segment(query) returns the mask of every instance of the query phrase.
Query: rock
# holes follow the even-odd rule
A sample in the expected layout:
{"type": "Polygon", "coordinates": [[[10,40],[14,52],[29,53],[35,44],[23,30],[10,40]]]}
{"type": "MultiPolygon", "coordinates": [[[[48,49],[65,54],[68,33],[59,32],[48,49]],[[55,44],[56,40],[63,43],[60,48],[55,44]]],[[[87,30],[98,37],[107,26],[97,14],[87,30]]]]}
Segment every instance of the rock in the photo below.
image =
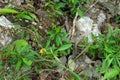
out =
{"type": "Polygon", "coordinates": [[[99,0],[99,4],[103,6],[104,7],[109,10],[110,13],[114,16],[118,14],[119,16],[120,14],[120,0],[99,0]]]}
{"type": "Polygon", "coordinates": [[[91,42],[93,41],[91,35],[92,32],[96,37],[99,33],[100,35],[100,32],[96,23],[95,25],[94,22],[91,18],[90,20],[90,17],[84,16],[81,18],[77,21],[76,22],[76,27],[79,32],[83,32],[81,35],[81,36],[86,37],[88,37],[88,41],[91,42]]]}
{"type": "Polygon", "coordinates": [[[103,22],[105,21],[106,17],[106,15],[102,12],[104,11],[100,11],[100,12],[97,18],[97,23],[99,27],[100,27],[103,22]]]}
{"type": "Polygon", "coordinates": [[[2,16],[0,18],[0,47],[7,45],[12,41],[12,36],[11,38],[10,34],[11,36],[10,31],[13,26],[12,24],[9,20],[8,21],[6,17],[2,16]]]}

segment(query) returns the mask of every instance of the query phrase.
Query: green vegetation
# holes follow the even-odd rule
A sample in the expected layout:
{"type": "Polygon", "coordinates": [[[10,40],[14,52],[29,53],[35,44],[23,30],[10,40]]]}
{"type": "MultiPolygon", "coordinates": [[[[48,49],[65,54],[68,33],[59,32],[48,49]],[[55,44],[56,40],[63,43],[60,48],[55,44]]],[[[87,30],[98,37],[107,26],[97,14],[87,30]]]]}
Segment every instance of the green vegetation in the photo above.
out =
{"type": "MultiPolygon", "coordinates": [[[[13,23],[18,23],[14,25],[16,26],[12,29],[14,36],[15,34],[15,39],[8,45],[6,45],[0,48],[0,80],[5,80],[5,76],[7,76],[6,78],[14,80],[31,80],[29,77],[30,72],[36,72],[37,75],[42,70],[43,66],[47,68],[55,68],[61,67],[63,68],[70,73],[72,78],[75,80],[81,80],[81,79],[80,75],[71,70],[64,65],[61,64],[60,57],[70,55],[70,54],[74,48],[74,44],[70,42],[69,38],[67,37],[68,33],[65,29],[60,26],[55,24],[55,22],[50,25],[51,27],[50,28],[45,30],[41,38],[41,34],[43,32],[39,30],[36,26],[31,23],[34,22],[39,22],[38,16],[34,13],[34,12],[22,9],[12,8],[8,8],[4,7],[6,8],[0,8],[0,11],[1,15],[11,15],[13,19],[13,23]],[[35,44],[34,47],[30,44],[35,44]],[[29,22],[24,22],[27,20],[29,22]],[[29,39],[26,38],[29,37],[29,39]],[[20,23],[23,22],[22,24],[20,23]],[[31,43],[29,42],[32,41],[31,43]]],[[[101,60],[102,64],[103,65],[99,66],[96,65],[97,69],[96,69],[100,74],[100,76],[104,76],[100,79],[103,80],[110,80],[112,79],[117,80],[120,76],[120,29],[118,28],[113,28],[109,23],[108,28],[109,29],[105,31],[105,34],[100,34],[96,37],[97,36],[92,35],[93,41],[92,43],[88,43],[87,38],[83,41],[77,47],[81,49],[80,53],[84,52],[85,54],[94,59],[97,58],[101,60]]],[[[56,20],[59,17],[64,15],[68,15],[68,13],[71,18],[76,14],[76,11],[80,17],[84,15],[84,12],[88,9],[84,7],[81,3],[87,2],[86,3],[90,1],[88,0],[53,0],[51,1],[46,2],[44,7],[48,12],[49,17],[51,17],[56,20]]],[[[115,19],[117,22],[120,18],[120,16],[117,16],[115,19]]],[[[78,58],[77,55],[76,58],[78,58]]],[[[69,77],[68,80],[70,80],[69,77]]]]}
{"type": "Polygon", "coordinates": [[[5,73],[1,74],[0,78],[1,76],[1,80],[3,79],[4,75],[5,74],[16,80],[17,79],[19,80],[20,78],[21,80],[20,75],[24,75],[24,70],[27,69],[25,70],[30,70],[30,68],[32,64],[34,61],[34,57],[35,53],[30,46],[31,45],[28,45],[27,41],[20,39],[22,40],[17,40],[12,43],[12,44],[8,46],[3,46],[5,47],[1,48],[1,55],[2,65],[1,63],[2,68],[1,69],[5,71],[3,72],[5,73]],[[22,72],[18,73],[16,73],[20,70],[22,70],[22,72]],[[11,71],[10,70],[12,70],[12,74],[11,71]],[[11,74],[9,74],[10,72],[11,74]]]}
{"type": "Polygon", "coordinates": [[[82,16],[84,11],[88,9],[84,7],[83,7],[81,3],[84,2],[89,2],[89,0],[61,0],[63,1],[58,0],[54,0],[52,1],[46,2],[45,6],[48,10],[50,16],[52,16],[59,17],[57,16],[62,15],[69,14],[69,16],[72,16],[76,14],[77,11],[80,17],[81,16],[82,16]]]}
{"type": "Polygon", "coordinates": [[[95,58],[96,57],[100,58],[102,61],[102,67],[99,67],[99,70],[101,74],[104,74],[104,76],[102,80],[111,79],[111,78],[116,79],[117,79],[117,75],[120,76],[119,74],[120,72],[120,68],[119,70],[120,64],[120,37],[119,39],[120,35],[120,29],[117,28],[113,29],[112,29],[111,25],[108,25],[109,27],[107,31],[106,30],[106,34],[100,34],[100,35],[96,37],[93,35],[94,42],[92,43],[87,43],[83,46],[86,47],[89,45],[91,45],[87,48],[86,52],[89,53],[87,54],[95,58]]]}
{"type": "Polygon", "coordinates": [[[63,28],[62,30],[60,26],[57,26],[53,25],[52,28],[52,30],[48,30],[47,33],[48,37],[49,36],[45,44],[46,51],[47,49],[48,51],[47,50],[48,53],[46,53],[51,55],[52,54],[48,52],[51,52],[51,50],[55,52],[52,52],[55,54],[53,55],[59,56],[68,55],[70,53],[70,49],[72,45],[69,40],[66,36],[67,34],[65,30],[63,28]]]}

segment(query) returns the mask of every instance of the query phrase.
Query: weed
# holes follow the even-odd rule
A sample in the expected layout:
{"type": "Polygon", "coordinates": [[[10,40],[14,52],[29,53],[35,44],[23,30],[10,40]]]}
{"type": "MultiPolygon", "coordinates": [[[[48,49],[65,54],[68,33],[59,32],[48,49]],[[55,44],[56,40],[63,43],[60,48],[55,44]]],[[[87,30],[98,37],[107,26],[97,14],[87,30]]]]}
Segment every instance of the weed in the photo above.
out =
{"type": "Polygon", "coordinates": [[[120,16],[117,16],[113,19],[117,22],[119,22],[120,20],[120,16]]]}
{"type": "Polygon", "coordinates": [[[52,52],[57,56],[61,56],[66,55],[70,53],[70,49],[72,45],[69,40],[66,36],[67,34],[65,30],[63,28],[62,30],[60,26],[58,26],[52,25],[52,30],[48,30],[47,33],[48,37],[49,36],[47,41],[44,45],[44,47],[47,51],[46,54],[50,54],[51,56],[51,50],[55,52],[52,52]]]}
{"type": "Polygon", "coordinates": [[[101,74],[104,74],[104,76],[102,80],[114,78],[118,75],[119,75],[120,71],[119,69],[120,65],[120,50],[119,52],[120,48],[119,46],[120,44],[120,37],[119,39],[120,35],[120,29],[117,28],[113,29],[112,28],[110,25],[108,25],[109,29],[108,27],[107,34],[101,34],[97,37],[94,37],[93,35],[94,42],[92,43],[86,43],[91,45],[89,47],[87,51],[87,53],[88,53],[92,56],[100,58],[102,61],[102,66],[99,70],[101,74]]]}
{"type": "Polygon", "coordinates": [[[30,12],[23,10],[19,12],[15,17],[15,19],[20,20],[18,19],[23,19],[31,21],[33,21],[33,19],[36,21],[38,21],[38,19],[36,15],[30,12]]]}
{"type": "Polygon", "coordinates": [[[79,16],[82,16],[84,11],[87,9],[83,7],[82,7],[81,3],[84,2],[89,2],[89,0],[61,0],[63,1],[57,0],[52,0],[54,1],[50,1],[45,4],[45,8],[46,6],[49,10],[50,11],[47,11],[51,13],[49,15],[57,17],[60,15],[64,15],[66,13],[70,15],[70,16],[75,15],[76,12],[78,12],[79,16]],[[52,10],[52,14],[51,12],[52,10]]]}
{"type": "Polygon", "coordinates": [[[34,20],[38,22],[39,21],[36,15],[28,11],[24,10],[17,11],[17,10],[9,8],[0,8],[0,13],[5,14],[17,14],[15,16],[15,20],[23,19],[26,20],[33,21],[34,20]]]}
{"type": "MultiPolygon", "coordinates": [[[[4,60],[8,60],[7,61],[4,65],[3,70],[7,71],[6,70],[7,67],[8,69],[9,67],[9,69],[14,71],[14,70],[16,71],[12,74],[16,75],[15,72],[20,70],[24,71],[24,69],[29,70],[30,69],[32,64],[34,61],[34,57],[35,53],[26,41],[21,39],[22,40],[17,40],[12,43],[12,44],[8,46],[4,46],[1,50],[2,53],[1,57],[3,61],[1,62],[4,62],[4,60]],[[4,67],[6,66],[6,68],[4,67]]],[[[13,77],[11,78],[15,78],[14,79],[18,77],[11,76],[13,77]]],[[[16,74],[19,75],[20,78],[20,74],[16,74]]]]}

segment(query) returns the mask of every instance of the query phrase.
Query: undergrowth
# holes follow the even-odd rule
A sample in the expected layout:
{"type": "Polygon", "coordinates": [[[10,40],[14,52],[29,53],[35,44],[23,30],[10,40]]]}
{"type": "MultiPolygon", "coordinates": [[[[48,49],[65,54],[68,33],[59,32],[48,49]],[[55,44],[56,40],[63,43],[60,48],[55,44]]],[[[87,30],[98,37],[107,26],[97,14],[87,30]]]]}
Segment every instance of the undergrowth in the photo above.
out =
{"type": "Polygon", "coordinates": [[[94,58],[96,58],[96,57],[100,59],[102,62],[102,66],[100,67],[99,65],[98,70],[101,74],[102,75],[104,75],[102,79],[100,80],[112,79],[116,80],[117,79],[120,77],[119,72],[120,74],[120,29],[117,28],[113,29],[114,28],[110,25],[108,25],[108,30],[106,30],[106,34],[98,34],[100,35],[96,37],[93,35],[94,42],[92,43],[88,43],[86,39],[86,41],[84,47],[87,47],[87,50],[84,52],[88,53],[88,55],[94,58]],[[88,46],[89,45],[91,46],[88,46]]]}
{"type": "MultiPolygon", "coordinates": [[[[16,35],[20,38],[15,38],[10,45],[3,46],[0,50],[0,80],[10,79],[17,80],[30,80],[29,76],[29,72],[34,71],[38,74],[43,67],[43,66],[47,68],[52,68],[57,66],[63,67],[64,69],[69,71],[74,80],[81,80],[80,76],[66,67],[62,65],[61,66],[60,60],[59,58],[63,56],[69,55],[74,48],[72,47],[74,46],[67,37],[67,33],[65,29],[60,26],[56,25],[53,23],[51,26],[51,28],[45,31],[45,37],[44,41],[43,41],[39,30],[33,25],[30,23],[34,22],[39,22],[39,20],[35,14],[29,11],[23,10],[25,9],[4,8],[0,8],[0,13],[3,15],[13,15],[13,22],[21,22],[23,21],[22,26],[20,23],[16,23],[18,24],[13,26],[15,26],[13,30],[16,35]],[[36,44],[34,49],[31,44],[36,44]],[[31,40],[33,43],[29,44],[31,40]],[[30,25],[26,27],[29,23],[30,25]],[[24,22],[25,25],[23,25],[24,22]],[[29,39],[26,38],[29,37],[29,39]]],[[[100,76],[102,76],[101,80],[108,80],[112,79],[116,80],[120,78],[120,29],[117,28],[113,29],[109,24],[108,26],[108,30],[106,30],[105,34],[101,34],[97,37],[93,35],[93,42],[88,44],[87,39],[86,39],[83,44],[79,44],[79,48],[83,49],[86,48],[85,53],[91,57],[96,58],[96,57],[100,59],[102,63],[101,67],[96,65],[97,67],[97,71],[100,72],[100,76]]],[[[54,0],[52,1],[47,1],[45,5],[45,9],[48,10],[48,14],[53,17],[56,18],[60,15],[67,15],[69,14],[71,16],[75,15],[76,12],[78,12],[79,16],[83,16],[83,14],[86,9],[80,4],[85,2],[89,2],[89,0],[54,0]]],[[[118,21],[119,17],[115,19],[118,21]]]]}

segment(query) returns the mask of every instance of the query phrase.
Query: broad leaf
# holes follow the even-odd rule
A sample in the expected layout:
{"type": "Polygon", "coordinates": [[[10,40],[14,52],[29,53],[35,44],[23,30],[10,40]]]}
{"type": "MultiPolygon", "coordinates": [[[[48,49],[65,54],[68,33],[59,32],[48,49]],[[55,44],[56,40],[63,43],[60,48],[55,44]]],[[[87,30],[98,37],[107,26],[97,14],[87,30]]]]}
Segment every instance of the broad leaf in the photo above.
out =
{"type": "Polygon", "coordinates": [[[13,42],[13,45],[15,45],[16,49],[21,49],[23,47],[28,46],[28,44],[26,40],[22,39],[21,40],[17,40],[13,42]]]}

